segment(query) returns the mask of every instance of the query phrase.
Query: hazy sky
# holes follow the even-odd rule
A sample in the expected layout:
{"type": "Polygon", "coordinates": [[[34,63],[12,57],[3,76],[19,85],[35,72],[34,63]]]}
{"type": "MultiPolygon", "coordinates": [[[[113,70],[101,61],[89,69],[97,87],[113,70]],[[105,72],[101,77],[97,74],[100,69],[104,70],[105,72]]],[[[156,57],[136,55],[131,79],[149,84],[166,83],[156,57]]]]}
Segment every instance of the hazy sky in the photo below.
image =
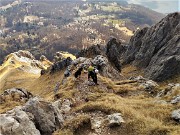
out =
{"type": "MultiPolygon", "coordinates": [[[[180,12],[180,0],[100,0],[103,1],[127,1],[129,3],[139,4],[154,10],[162,13],[167,13],[176,12],[176,11],[180,12]]],[[[75,0],[55,0],[57,1],[77,1],[75,0]]],[[[95,0],[86,0],[89,1],[97,1],[95,0]]],[[[48,0],[50,1],[54,1],[54,0],[48,0]]],[[[1,2],[1,0],[0,0],[0,4],[1,2]]],[[[4,0],[7,1],[9,0],[4,0]]],[[[47,1],[49,1],[47,0],[45,0],[47,1]]]]}
{"type": "Polygon", "coordinates": [[[154,10],[162,13],[169,13],[173,12],[178,11],[180,12],[180,0],[125,0],[128,1],[130,3],[139,4],[154,10]]]}

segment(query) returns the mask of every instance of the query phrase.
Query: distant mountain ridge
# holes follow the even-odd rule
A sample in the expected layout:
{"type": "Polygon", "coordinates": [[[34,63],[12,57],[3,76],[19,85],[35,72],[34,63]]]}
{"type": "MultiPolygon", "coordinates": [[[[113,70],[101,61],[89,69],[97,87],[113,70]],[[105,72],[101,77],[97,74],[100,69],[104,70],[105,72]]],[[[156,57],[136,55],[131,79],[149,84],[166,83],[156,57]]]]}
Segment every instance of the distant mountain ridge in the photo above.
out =
{"type": "Polygon", "coordinates": [[[64,2],[60,1],[59,2],[55,1],[37,1],[26,0],[15,6],[6,10],[1,11],[1,15],[0,20],[2,22],[0,26],[1,31],[0,36],[0,63],[2,63],[4,57],[10,53],[20,50],[28,50],[38,59],[41,55],[45,55],[48,59],[52,60],[54,56],[53,55],[58,51],[67,51],[71,53],[75,54],[81,49],[87,48],[93,44],[98,44],[105,45],[111,35],[121,40],[127,44],[130,38],[137,29],[152,25],[159,21],[164,15],[138,5],[130,5],[126,3],[102,2],[92,1],[94,2],[77,1],[72,2],[68,1],[64,2]]]}

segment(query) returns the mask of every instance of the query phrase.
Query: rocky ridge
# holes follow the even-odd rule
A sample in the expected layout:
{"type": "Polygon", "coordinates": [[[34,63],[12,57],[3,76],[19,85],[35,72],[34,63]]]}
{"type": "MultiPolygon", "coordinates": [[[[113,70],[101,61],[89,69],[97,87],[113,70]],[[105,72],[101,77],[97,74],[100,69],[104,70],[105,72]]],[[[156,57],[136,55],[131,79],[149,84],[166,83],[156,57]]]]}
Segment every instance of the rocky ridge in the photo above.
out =
{"type": "Polygon", "coordinates": [[[0,70],[2,70],[8,67],[9,66],[11,66],[15,68],[23,71],[26,72],[37,74],[39,74],[42,69],[46,69],[51,64],[45,57],[42,61],[36,60],[34,56],[28,51],[20,50],[20,51],[13,53],[12,53],[5,58],[4,62],[0,68],[0,70]]]}
{"type": "Polygon", "coordinates": [[[168,15],[158,23],[150,28],[145,28],[136,32],[136,34],[132,37],[130,41],[129,46],[123,57],[123,62],[124,64],[131,63],[131,62],[135,65],[141,68],[145,68],[145,76],[151,79],[158,81],[163,81],[168,79],[180,73],[179,71],[180,67],[180,38],[179,34],[180,24],[179,22],[180,18],[180,13],[176,12],[168,15]]]}

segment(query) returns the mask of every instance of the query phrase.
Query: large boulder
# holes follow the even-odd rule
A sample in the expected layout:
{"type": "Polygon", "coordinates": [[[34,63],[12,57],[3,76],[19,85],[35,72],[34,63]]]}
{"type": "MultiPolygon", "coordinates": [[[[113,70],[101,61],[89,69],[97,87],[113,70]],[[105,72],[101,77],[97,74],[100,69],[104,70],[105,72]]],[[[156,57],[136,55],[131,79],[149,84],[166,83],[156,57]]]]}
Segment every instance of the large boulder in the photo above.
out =
{"type": "Polygon", "coordinates": [[[136,77],[132,77],[129,79],[135,81],[139,83],[140,88],[150,93],[154,93],[159,86],[157,83],[152,80],[146,79],[148,78],[143,78],[142,76],[138,76],[136,77]]]}
{"type": "Polygon", "coordinates": [[[179,34],[180,24],[179,22],[180,18],[180,13],[176,12],[176,13],[169,14],[168,16],[163,19],[158,23],[150,28],[145,28],[142,30],[137,31],[135,35],[131,38],[129,45],[129,46],[123,57],[123,63],[127,64],[128,63],[133,62],[133,64],[141,68],[145,68],[146,69],[145,76],[156,81],[162,81],[174,76],[175,75],[180,74],[180,38],[179,34]]]}
{"type": "Polygon", "coordinates": [[[10,111],[5,114],[0,114],[0,134],[5,135],[41,135],[39,131],[36,127],[32,120],[30,118],[27,114],[27,113],[22,110],[22,109],[18,107],[10,111]]]}
{"type": "Polygon", "coordinates": [[[34,117],[33,121],[38,129],[42,135],[49,135],[53,133],[56,130],[60,128],[63,121],[63,117],[61,113],[60,113],[58,108],[55,107],[55,106],[48,102],[42,100],[38,98],[33,98],[29,100],[23,108],[23,110],[29,114],[34,117]]]}
{"type": "Polygon", "coordinates": [[[73,67],[74,66],[76,66],[80,64],[82,66],[88,66],[92,64],[92,59],[90,58],[80,57],[76,59],[72,62],[73,67]]]}
{"type": "MultiPolygon", "coordinates": [[[[68,113],[71,109],[72,102],[68,99],[64,99],[62,102],[62,100],[58,100],[53,103],[52,105],[58,109],[59,109],[59,111],[63,114],[68,113]]],[[[57,95],[58,97],[58,93],[56,96],[55,94],[55,98],[59,99],[58,98],[57,95]]]]}
{"type": "Polygon", "coordinates": [[[50,103],[36,97],[34,98],[32,98],[23,106],[16,107],[16,108],[4,114],[0,114],[0,133],[4,134],[5,135],[50,135],[55,131],[59,129],[64,121],[64,119],[62,113],[61,111],[60,113],[61,108],[60,108],[56,105],[55,104],[57,103],[50,103]]]}
{"type": "Polygon", "coordinates": [[[153,92],[151,91],[155,90],[155,87],[156,89],[159,85],[155,82],[151,80],[148,80],[140,84],[140,87],[145,88],[143,89],[149,92],[153,92]]]}

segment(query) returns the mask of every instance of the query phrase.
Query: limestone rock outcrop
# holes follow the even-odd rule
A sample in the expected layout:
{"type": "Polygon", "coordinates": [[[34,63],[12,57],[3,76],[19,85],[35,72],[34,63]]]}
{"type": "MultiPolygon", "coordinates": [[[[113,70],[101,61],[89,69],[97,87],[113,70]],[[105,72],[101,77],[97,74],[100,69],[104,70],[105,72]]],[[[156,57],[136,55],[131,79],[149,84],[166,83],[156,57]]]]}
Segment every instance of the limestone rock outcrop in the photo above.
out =
{"type": "Polygon", "coordinates": [[[81,57],[73,61],[71,67],[73,69],[77,69],[79,67],[83,67],[85,69],[89,67],[91,65],[92,65],[96,66],[99,71],[100,74],[106,77],[112,78],[115,79],[120,79],[120,78],[122,79],[123,78],[118,71],[114,68],[113,67],[105,56],[99,55],[97,55],[94,59],[90,58],[87,58],[81,57]]]}
{"type": "Polygon", "coordinates": [[[105,48],[99,45],[94,45],[92,46],[82,50],[77,54],[77,58],[82,57],[93,58],[97,56],[98,55],[104,55],[105,54],[104,51],[105,53],[105,48]]]}
{"type": "Polygon", "coordinates": [[[0,133],[3,135],[41,135],[39,131],[36,127],[32,120],[31,119],[26,112],[25,112],[20,108],[18,107],[14,109],[5,114],[0,114],[0,133]]]}
{"type": "Polygon", "coordinates": [[[50,135],[56,130],[60,128],[63,122],[64,121],[63,116],[59,110],[54,104],[43,100],[39,98],[35,97],[36,98],[31,98],[24,106],[20,106],[13,109],[14,110],[9,111],[4,114],[0,114],[0,133],[2,133],[2,135],[50,135]]]}
{"type": "Polygon", "coordinates": [[[136,34],[131,38],[128,49],[127,50],[123,56],[123,62],[124,64],[131,63],[131,62],[135,65],[141,68],[145,68],[146,69],[145,76],[153,80],[158,81],[162,81],[170,78],[180,73],[180,21],[179,23],[180,17],[180,13],[176,12],[168,15],[158,23],[150,28],[145,28],[136,32],[136,34]]]}
{"type": "Polygon", "coordinates": [[[119,71],[121,71],[121,64],[120,59],[122,54],[125,52],[126,48],[125,46],[121,45],[121,42],[119,42],[114,38],[113,38],[107,43],[106,50],[106,54],[108,59],[113,66],[119,71]]]}
{"type": "Polygon", "coordinates": [[[68,58],[58,61],[51,65],[48,69],[42,70],[41,71],[41,75],[43,75],[47,73],[54,73],[58,71],[66,69],[69,65],[71,65],[72,60],[69,56],[68,58]]]}
{"type": "Polygon", "coordinates": [[[24,111],[33,115],[34,120],[33,120],[36,126],[40,132],[41,134],[46,135],[52,134],[54,131],[60,128],[62,121],[63,123],[63,118],[58,109],[51,104],[51,103],[43,101],[43,100],[36,98],[32,98],[34,99],[30,99],[23,108],[24,111]]]}

